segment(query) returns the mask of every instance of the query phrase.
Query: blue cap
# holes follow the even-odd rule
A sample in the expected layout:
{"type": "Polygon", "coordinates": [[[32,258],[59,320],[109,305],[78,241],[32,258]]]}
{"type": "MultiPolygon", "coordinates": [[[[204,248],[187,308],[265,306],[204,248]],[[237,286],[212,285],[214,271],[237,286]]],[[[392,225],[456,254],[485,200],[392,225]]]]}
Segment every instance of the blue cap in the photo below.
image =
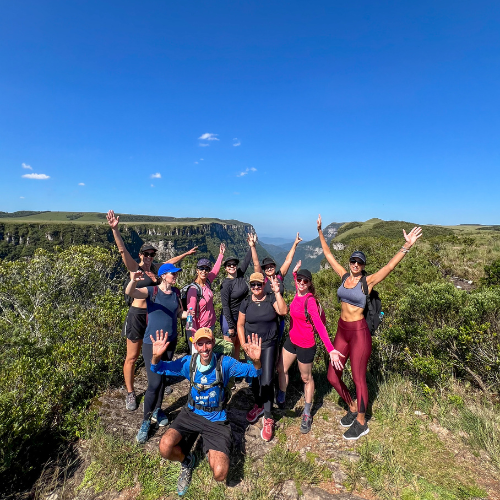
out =
{"type": "Polygon", "coordinates": [[[364,264],[366,264],[366,258],[365,254],[361,251],[355,251],[351,254],[350,258],[358,258],[363,261],[364,264]]]}
{"type": "Polygon", "coordinates": [[[164,263],[166,264],[161,265],[158,271],[158,276],[161,276],[166,273],[173,273],[183,270],[180,268],[176,268],[173,264],[169,263],[164,263]]]}

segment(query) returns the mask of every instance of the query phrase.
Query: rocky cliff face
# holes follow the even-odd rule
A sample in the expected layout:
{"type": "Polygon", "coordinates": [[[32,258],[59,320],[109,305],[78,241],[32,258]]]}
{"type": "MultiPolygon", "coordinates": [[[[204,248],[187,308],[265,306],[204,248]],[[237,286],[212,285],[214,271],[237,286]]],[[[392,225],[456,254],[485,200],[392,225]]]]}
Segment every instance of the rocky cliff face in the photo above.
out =
{"type": "MultiPolygon", "coordinates": [[[[254,230],[251,224],[214,222],[197,224],[152,224],[130,223],[120,224],[121,234],[131,254],[136,258],[139,248],[146,242],[158,247],[158,261],[164,261],[195,246],[200,247],[197,255],[206,256],[213,259],[217,257],[220,243],[224,242],[227,248],[226,255],[233,254],[241,256],[247,251],[246,235],[254,230]]],[[[73,245],[87,244],[112,248],[116,246],[108,223],[60,223],[0,222],[0,258],[12,260],[33,255],[37,247],[52,250],[57,247],[66,248],[73,245]]],[[[268,253],[260,249],[260,253],[268,253]]]]}

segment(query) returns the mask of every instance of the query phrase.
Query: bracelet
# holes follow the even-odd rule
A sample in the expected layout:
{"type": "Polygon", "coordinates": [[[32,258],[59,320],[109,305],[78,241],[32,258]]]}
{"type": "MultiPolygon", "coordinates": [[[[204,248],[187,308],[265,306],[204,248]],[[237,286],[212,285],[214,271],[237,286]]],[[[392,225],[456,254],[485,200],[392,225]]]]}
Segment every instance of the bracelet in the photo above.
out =
{"type": "Polygon", "coordinates": [[[411,250],[405,247],[403,245],[400,250],[403,254],[405,254],[409,252],[411,250]]]}

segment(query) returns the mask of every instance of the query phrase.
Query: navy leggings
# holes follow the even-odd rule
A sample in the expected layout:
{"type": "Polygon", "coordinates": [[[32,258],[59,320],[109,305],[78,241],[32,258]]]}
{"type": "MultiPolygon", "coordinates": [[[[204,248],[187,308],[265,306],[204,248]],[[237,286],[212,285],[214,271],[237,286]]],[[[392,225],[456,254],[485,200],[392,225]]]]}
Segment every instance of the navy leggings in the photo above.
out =
{"type": "Polygon", "coordinates": [[[259,408],[264,407],[264,414],[265,418],[272,418],[272,410],[274,395],[274,389],[275,359],[277,348],[277,341],[275,340],[266,346],[262,346],[261,359],[262,371],[260,377],[252,379],[252,390],[255,401],[259,408]]]}
{"type": "MultiPolygon", "coordinates": [[[[166,376],[155,373],[150,370],[153,345],[143,342],[142,351],[146,369],[148,382],[148,387],[144,399],[144,420],[150,419],[152,414],[156,408],[160,408],[163,400],[166,383],[166,376]]],[[[177,341],[176,339],[171,341],[166,352],[162,356],[162,361],[171,361],[175,352],[177,341]]]]}
{"type": "MultiPolygon", "coordinates": [[[[371,354],[372,346],[372,338],[367,324],[365,319],[353,322],[347,322],[339,319],[337,332],[333,344],[334,348],[345,356],[345,358],[340,358],[344,366],[350,356],[351,362],[351,370],[354,383],[356,387],[358,413],[365,413],[368,405],[368,390],[366,380],[366,374],[368,361],[371,354]]],[[[337,370],[329,363],[327,375],[328,380],[347,404],[351,404],[352,400],[351,396],[345,384],[341,379],[343,370],[337,370]]]]}

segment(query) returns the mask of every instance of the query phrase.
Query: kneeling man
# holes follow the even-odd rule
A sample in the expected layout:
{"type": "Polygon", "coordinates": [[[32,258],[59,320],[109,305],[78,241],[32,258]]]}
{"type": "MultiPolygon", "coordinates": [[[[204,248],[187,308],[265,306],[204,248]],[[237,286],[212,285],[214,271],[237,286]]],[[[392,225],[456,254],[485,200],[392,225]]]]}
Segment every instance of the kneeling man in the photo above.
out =
{"type": "Polygon", "coordinates": [[[153,344],[153,354],[151,364],[151,370],[156,373],[171,376],[182,376],[189,380],[191,386],[186,407],[184,407],[163,436],[160,443],[160,454],[168,460],[182,462],[177,487],[178,494],[182,496],[186,493],[190,484],[195,463],[195,456],[189,452],[197,437],[201,434],[204,453],[208,456],[208,460],[216,481],[224,481],[228,474],[232,441],[231,428],[226,418],[225,403],[226,387],[231,377],[256,377],[260,375],[261,340],[253,333],[243,348],[254,364],[242,363],[230,357],[213,353],[215,341],[212,331],[208,328],[200,328],[194,335],[193,343],[197,351],[192,355],[168,362],[159,360],[168,346],[167,333],[156,332],[156,340],[151,336],[153,344]]]}

